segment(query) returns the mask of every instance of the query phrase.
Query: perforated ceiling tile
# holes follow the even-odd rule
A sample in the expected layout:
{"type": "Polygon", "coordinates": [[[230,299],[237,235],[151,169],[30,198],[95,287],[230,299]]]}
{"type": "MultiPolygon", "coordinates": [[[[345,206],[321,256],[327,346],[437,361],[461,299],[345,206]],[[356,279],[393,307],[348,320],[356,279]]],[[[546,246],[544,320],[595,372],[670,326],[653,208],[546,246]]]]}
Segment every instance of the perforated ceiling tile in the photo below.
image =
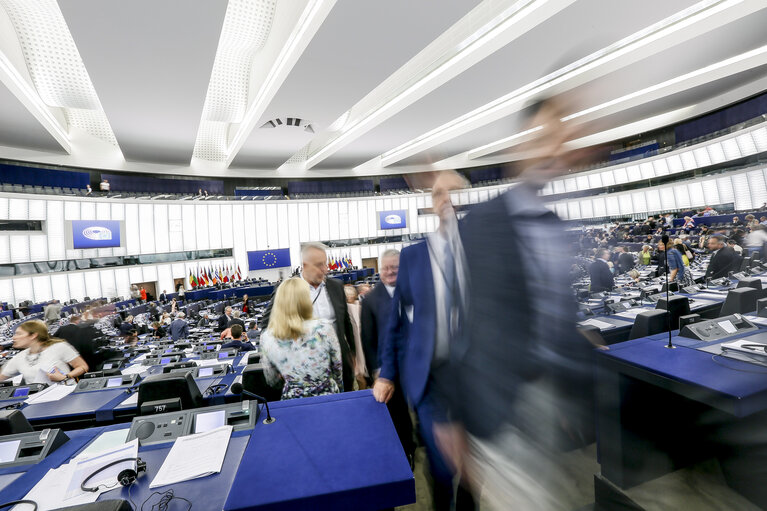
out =
{"type": "Polygon", "coordinates": [[[43,102],[52,107],[62,108],[70,125],[83,129],[92,135],[117,146],[117,142],[100,104],[98,97],[56,0],[0,0],[0,7],[4,8],[14,26],[32,81],[43,102]]]}
{"type": "Polygon", "coordinates": [[[228,125],[223,131],[221,126],[207,126],[211,123],[238,123],[243,120],[248,106],[249,79],[254,55],[263,47],[270,33],[274,17],[276,0],[230,0],[228,5],[207,94],[200,127],[194,151],[194,157],[212,161],[225,161],[226,155],[228,125]],[[224,138],[223,151],[221,147],[221,136],[223,132],[224,138]],[[210,136],[214,136],[214,140],[206,140],[210,136]]]}

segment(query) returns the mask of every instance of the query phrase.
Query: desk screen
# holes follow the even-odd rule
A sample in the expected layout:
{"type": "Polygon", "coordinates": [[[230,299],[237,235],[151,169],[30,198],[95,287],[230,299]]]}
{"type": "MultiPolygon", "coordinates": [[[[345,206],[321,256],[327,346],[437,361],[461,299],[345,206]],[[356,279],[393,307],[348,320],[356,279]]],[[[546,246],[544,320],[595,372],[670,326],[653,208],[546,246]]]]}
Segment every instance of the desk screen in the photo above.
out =
{"type": "Polygon", "coordinates": [[[160,364],[166,364],[170,362],[171,360],[171,358],[169,357],[165,357],[160,360],[160,364]]]}
{"type": "Polygon", "coordinates": [[[218,358],[221,359],[227,358],[230,355],[226,352],[222,352],[218,354],[218,358]]]}
{"type": "Polygon", "coordinates": [[[198,377],[208,377],[213,375],[213,368],[211,367],[201,367],[198,372],[198,377]]]}
{"type": "Polygon", "coordinates": [[[19,388],[15,390],[12,397],[16,398],[21,397],[25,397],[29,395],[30,388],[26,387],[22,387],[24,388],[19,388]]]}
{"type": "Polygon", "coordinates": [[[123,382],[122,381],[122,377],[115,377],[107,380],[107,384],[106,387],[108,388],[112,388],[121,386],[123,382]]]}
{"type": "Polygon", "coordinates": [[[219,410],[217,411],[197,414],[195,420],[195,433],[201,433],[209,431],[219,427],[225,425],[226,419],[225,410],[219,410]]]}
{"type": "Polygon", "coordinates": [[[379,211],[379,222],[381,230],[404,228],[407,226],[407,210],[395,210],[391,211],[379,211]]]}
{"type": "Polygon", "coordinates": [[[21,442],[21,440],[14,440],[0,443],[0,463],[7,463],[15,461],[17,452],[21,442]]]}
{"type": "Polygon", "coordinates": [[[104,363],[102,367],[102,369],[112,369],[113,365],[112,363],[104,363]]]}

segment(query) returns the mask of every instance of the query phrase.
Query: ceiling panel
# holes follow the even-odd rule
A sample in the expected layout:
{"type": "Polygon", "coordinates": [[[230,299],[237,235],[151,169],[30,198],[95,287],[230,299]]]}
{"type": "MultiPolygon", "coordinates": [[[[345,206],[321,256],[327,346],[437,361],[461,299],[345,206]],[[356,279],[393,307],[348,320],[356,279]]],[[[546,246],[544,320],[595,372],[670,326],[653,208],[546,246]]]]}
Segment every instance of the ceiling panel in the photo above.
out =
{"type": "MultiPolygon", "coordinates": [[[[432,2],[414,2],[410,0],[388,0],[384,2],[362,1],[338,1],[335,6],[267,109],[258,126],[274,118],[298,117],[313,123],[315,132],[320,132],[416,54],[478,4],[479,0],[457,0],[441,1],[437,10],[432,2]]],[[[255,129],[233,162],[233,168],[277,168],[309,141],[313,135],[292,127],[281,127],[273,129],[255,129]]]]}
{"type": "Polygon", "coordinates": [[[181,164],[188,164],[191,157],[227,4],[226,0],[131,0],[60,0],[60,6],[126,160],[181,164]]]}
{"type": "Polygon", "coordinates": [[[50,134],[6,87],[0,82],[0,131],[0,146],[5,146],[34,149],[65,154],[62,148],[50,134]]]}

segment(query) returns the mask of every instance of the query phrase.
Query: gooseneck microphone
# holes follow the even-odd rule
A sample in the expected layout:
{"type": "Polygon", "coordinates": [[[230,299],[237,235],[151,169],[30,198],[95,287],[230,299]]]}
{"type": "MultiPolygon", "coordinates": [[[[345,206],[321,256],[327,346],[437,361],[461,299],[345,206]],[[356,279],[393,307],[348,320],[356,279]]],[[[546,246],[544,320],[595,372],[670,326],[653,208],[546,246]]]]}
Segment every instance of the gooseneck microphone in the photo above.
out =
{"type": "Polygon", "coordinates": [[[669,284],[668,275],[670,271],[668,263],[668,250],[669,252],[668,244],[670,239],[667,234],[663,234],[661,238],[664,247],[665,263],[665,272],[666,294],[666,310],[667,314],[668,344],[664,347],[672,349],[676,347],[672,343],[671,320],[671,307],[669,297],[669,284]]]}
{"type": "Polygon", "coordinates": [[[271,416],[267,400],[263,397],[256,394],[248,391],[244,389],[241,383],[238,382],[231,385],[230,390],[233,394],[242,394],[254,398],[258,402],[262,402],[265,407],[267,415],[266,419],[263,420],[263,424],[272,424],[277,420],[271,416]]]}

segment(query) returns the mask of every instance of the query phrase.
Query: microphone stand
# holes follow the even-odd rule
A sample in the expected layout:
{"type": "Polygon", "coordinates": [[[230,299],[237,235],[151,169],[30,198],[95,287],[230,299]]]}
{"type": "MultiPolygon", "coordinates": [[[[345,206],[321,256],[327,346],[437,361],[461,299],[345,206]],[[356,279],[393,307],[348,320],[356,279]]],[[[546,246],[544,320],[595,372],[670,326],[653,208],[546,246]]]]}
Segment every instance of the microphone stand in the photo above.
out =
{"type": "Polygon", "coordinates": [[[667,326],[668,324],[668,343],[665,348],[673,349],[677,348],[672,344],[671,317],[669,297],[669,291],[670,289],[668,277],[669,272],[668,259],[668,245],[664,243],[665,267],[666,298],[667,326]]]}

